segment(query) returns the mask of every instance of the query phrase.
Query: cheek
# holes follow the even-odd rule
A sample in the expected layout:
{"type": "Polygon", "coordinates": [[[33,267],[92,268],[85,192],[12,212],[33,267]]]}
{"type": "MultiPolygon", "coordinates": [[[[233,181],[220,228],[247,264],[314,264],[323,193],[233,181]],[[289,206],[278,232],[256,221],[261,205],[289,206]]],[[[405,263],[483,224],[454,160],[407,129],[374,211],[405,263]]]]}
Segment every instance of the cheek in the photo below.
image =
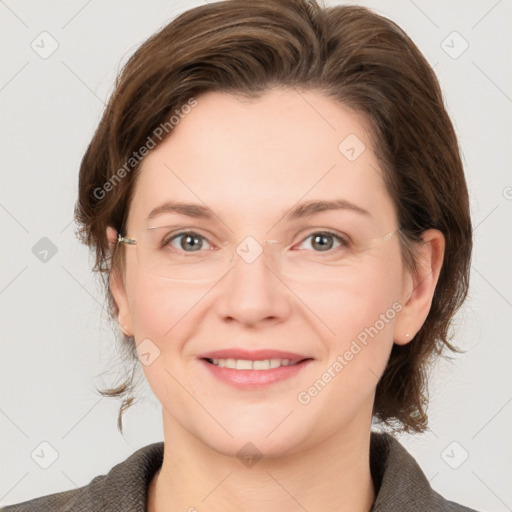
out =
{"type": "MultiPolygon", "coordinates": [[[[300,291],[300,295],[314,314],[324,322],[331,332],[342,341],[348,336],[352,337],[356,335],[367,326],[372,325],[396,303],[400,297],[402,278],[402,267],[399,257],[391,250],[389,255],[385,253],[368,260],[364,265],[355,265],[343,270],[342,277],[323,284],[311,283],[300,288],[294,286],[294,291],[300,291]]],[[[396,307],[391,313],[395,312],[396,307]]]]}
{"type": "Polygon", "coordinates": [[[191,321],[194,312],[194,308],[205,294],[204,285],[176,283],[146,276],[139,277],[135,276],[127,285],[133,329],[142,369],[151,388],[161,403],[173,404],[178,410],[185,407],[187,398],[176,381],[180,382],[184,380],[182,360],[187,340],[193,336],[199,322],[191,321]],[[146,361],[143,354],[149,354],[146,361]]]}
{"type": "Polygon", "coordinates": [[[311,381],[308,388],[304,388],[297,398],[300,403],[307,406],[302,411],[304,415],[321,416],[325,428],[333,431],[343,424],[348,424],[361,410],[371,411],[375,389],[380,378],[385,369],[393,344],[393,328],[395,319],[401,308],[400,299],[401,269],[400,260],[395,258],[383,258],[348,274],[345,282],[325,289],[311,304],[313,310],[320,313],[320,318],[335,334],[324,329],[323,343],[326,354],[317,380],[311,381]]]}
{"type": "Polygon", "coordinates": [[[134,274],[127,284],[127,292],[129,299],[129,305],[136,342],[145,338],[150,338],[158,345],[168,345],[171,340],[177,338],[176,334],[186,326],[189,314],[204,294],[205,286],[195,283],[178,283],[152,276],[139,276],[134,274]]]}
{"type": "Polygon", "coordinates": [[[320,317],[334,334],[325,338],[329,340],[326,344],[329,354],[328,361],[333,361],[340,354],[347,363],[347,373],[363,373],[359,382],[366,380],[370,372],[379,375],[383,372],[393,344],[393,334],[395,318],[403,306],[399,303],[402,279],[402,267],[398,253],[388,251],[365,265],[348,273],[344,281],[325,289],[325,293],[319,294],[310,308],[318,312],[320,317]]]}

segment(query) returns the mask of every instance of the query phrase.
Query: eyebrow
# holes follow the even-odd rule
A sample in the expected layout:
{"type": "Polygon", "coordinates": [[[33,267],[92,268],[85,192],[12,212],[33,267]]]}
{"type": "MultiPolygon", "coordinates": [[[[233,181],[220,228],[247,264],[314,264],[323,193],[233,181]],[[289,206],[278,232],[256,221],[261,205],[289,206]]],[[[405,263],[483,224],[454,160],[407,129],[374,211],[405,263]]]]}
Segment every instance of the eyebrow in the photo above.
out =
{"type": "MultiPolygon", "coordinates": [[[[345,199],[337,199],[333,200],[316,200],[302,203],[292,209],[283,215],[286,219],[291,220],[309,217],[324,211],[335,210],[350,210],[363,215],[372,217],[370,212],[363,208],[345,199]]],[[[198,204],[172,201],[167,202],[153,209],[148,216],[146,220],[150,220],[164,213],[173,213],[200,219],[212,220],[215,215],[210,208],[198,204]]]]}

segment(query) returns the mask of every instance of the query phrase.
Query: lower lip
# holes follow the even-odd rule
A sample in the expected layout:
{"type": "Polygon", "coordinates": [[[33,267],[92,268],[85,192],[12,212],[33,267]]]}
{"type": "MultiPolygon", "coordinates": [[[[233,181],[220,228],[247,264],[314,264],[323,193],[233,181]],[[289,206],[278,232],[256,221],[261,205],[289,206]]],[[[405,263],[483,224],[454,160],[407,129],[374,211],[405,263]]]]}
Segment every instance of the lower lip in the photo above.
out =
{"type": "Polygon", "coordinates": [[[313,360],[309,359],[290,366],[283,366],[276,368],[265,370],[239,370],[225,367],[221,367],[210,363],[203,359],[200,360],[215,377],[224,382],[241,389],[252,389],[264,387],[276,382],[281,381],[296,375],[308,365],[313,360]]]}

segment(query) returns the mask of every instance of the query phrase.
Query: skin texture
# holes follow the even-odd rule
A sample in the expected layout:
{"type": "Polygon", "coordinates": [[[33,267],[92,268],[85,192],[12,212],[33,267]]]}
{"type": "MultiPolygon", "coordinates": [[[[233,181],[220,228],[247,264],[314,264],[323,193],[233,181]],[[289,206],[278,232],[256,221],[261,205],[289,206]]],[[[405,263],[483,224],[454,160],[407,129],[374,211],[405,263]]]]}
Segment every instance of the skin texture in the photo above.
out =
{"type": "MultiPolygon", "coordinates": [[[[113,272],[110,285],[119,308],[119,322],[126,334],[135,336],[136,343],[149,338],[161,353],[143,372],[162,407],[165,448],[163,466],[150,484],[147,510],[262,511],[267,505],[274,510],[295,511],[301,506],[310,511],[369,511],[375,497],[369,466],[369,442],[375,387],[385,368],[393,343],[408,344],[427,317],[442,263],[444,237],[437,229],[424,232],[424,243],[417,246],[418,270],[414,276],[403,265],[397,236],[368,246],[365,241],[390,233],[398,227],[394,205],[384,185],[378,162],[372,150],[366,119],[318,92],[275,88],[255,102],[212,91],[197,97],[198,104],[174,129],[170,137],[149,153],[143,162],[127,222],[127,237],[142,233],[146,216],[153,208],[171,199],[203,204],[215,211],[216,223],[166,213],[157,222],[197,230],[211,242],[227,240],[233,249],[247,236],[284,241],[276,251],[300,247],[313,268],[323,268],[321,280],[308,276],[280,276],[267,253],[249,265],[240,259],[225,277],[204,282],[176,282],[150,272],[134,246],[126,246],[126,267],[122,276],[113,272]],[[239,390],[214,378],[197,358],[202,352],[233,347],[251,349],[271,348],[305,354],[315,360],[295,376],[262,389],[239,390]],[[373,325],[395,303],[402,308],[307,405],[297,401],[298,393],[308,389],[365,328],[373,325]],[[342,232],[367,248],[363,251],[345,252],[326,270],[308,236],[322,230],[342,232]],[[344,198],[371,212],[369,217],[347,210],[326,211],[294,222],[282,220],[283,214],[303,200],[344,198]],[[367,147],[355,161],[349,161],[337,147],[349,134],[355,134],[367,147]],[[263,456],[253,467],[245,467],[236,454],[249,441],[263,456]]],[[[116,233],[109,228],[107,234],[113,242],[116,233]]]]}

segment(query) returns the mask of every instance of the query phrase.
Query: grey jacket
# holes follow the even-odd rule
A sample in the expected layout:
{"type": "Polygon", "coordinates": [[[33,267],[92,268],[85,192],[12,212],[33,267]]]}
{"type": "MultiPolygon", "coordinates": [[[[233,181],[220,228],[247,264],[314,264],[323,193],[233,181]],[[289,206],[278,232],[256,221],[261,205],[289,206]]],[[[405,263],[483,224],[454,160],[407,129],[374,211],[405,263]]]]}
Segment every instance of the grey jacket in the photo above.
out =
{"type": "MultiPolygon", "coordinates": [[[[147,488],[153,476],[162,464],[164,443],[158,442],[144,447],[136,451],[124,461],[116,465],[105,475],[97,476],[87,485],[80,488],[52,494],[2,508],[1,512],[146,512],[147,488]]],[[[371,472],[376,490],[376,499],[371,512],[475,512],[474,510],[446,500],[433,490],[416,461],[395,438],[389,435],[372,432],[371,436],[370,459],[371,472]]]]}

